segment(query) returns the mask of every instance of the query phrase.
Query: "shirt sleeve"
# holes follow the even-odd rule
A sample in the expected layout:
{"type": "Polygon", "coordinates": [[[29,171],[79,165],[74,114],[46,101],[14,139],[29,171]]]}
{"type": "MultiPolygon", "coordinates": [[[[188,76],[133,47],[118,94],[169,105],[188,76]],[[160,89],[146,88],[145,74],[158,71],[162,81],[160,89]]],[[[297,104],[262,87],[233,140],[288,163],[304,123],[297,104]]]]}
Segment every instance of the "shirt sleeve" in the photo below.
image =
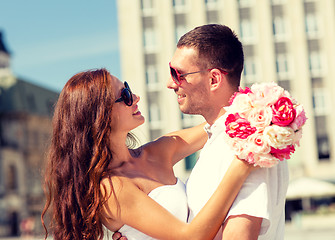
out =
{"type": "Polygon", "coordinates": [[[227,216],[227,218],[230,216],[242,215],[243,214],[260,218],[264,218],[263,219],[261,227],[260,234],[261,235],[266,233],[270,225],[271,204],[270,202],[271,200],[269,196],[270,194],[269,189],[271,178],[269,178],[269,169],[265,168],[254,170],[251,174],[250,174],[243,185],[232,206],[227,216]]]}

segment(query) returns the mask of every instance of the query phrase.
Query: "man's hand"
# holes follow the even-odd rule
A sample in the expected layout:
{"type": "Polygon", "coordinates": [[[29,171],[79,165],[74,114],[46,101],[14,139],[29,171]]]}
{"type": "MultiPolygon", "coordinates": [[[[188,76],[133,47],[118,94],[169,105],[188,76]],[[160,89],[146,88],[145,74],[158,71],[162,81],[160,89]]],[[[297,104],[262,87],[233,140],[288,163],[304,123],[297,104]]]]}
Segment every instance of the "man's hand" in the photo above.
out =
{"type": "Polygon", "coordinates": [[[113,240],[128,240],[125,236],[121,236],[123,235],[119,232],[115,232],[112,237],[113,240]]]}

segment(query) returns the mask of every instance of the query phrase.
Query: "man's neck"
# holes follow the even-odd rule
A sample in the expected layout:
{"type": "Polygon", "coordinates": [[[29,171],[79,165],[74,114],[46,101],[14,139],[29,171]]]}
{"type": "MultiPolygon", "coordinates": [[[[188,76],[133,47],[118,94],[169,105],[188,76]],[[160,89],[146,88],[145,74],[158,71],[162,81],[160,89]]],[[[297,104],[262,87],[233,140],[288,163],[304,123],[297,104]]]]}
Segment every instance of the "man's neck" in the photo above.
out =
{"type": "Polygon", "coordinates": [[[203,116],[206,120],[206,121],[209,125],[213,125],[217,119],[218,119],[225,114],[226,110],[223,108],[219,108],[221,109],[217,112],[218,113],[211,116],[203,116]]]}
{"type": "Polygon", "coordinates": [[[229,100],[233,95],[237,89],[230,87],[231,88],[226,88],[220,92],[217,92],[216,96],[213,96],[210,100],[211,103],[214,103],[209,106],[208,107],[212,110],[205,113],[208,115],[203,115],[209,125],[213,125],[217,119],[224,115],[227,111],[223,108],[229,105],[229,100]]]}

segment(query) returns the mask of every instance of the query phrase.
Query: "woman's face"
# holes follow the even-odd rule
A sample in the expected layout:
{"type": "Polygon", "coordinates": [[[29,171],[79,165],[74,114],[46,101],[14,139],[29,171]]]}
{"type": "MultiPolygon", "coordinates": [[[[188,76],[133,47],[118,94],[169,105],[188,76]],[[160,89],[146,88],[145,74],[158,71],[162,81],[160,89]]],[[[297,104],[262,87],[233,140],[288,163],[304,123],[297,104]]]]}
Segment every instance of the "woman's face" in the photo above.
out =
{"type": "Polygon", "coordinates": [[[114,93],[117,100],[113,106],[113,122],[114,130],[119,131],[124,131],[128,132],[134,129],[144,123],[144,118],[138,108],[137,102],[141,99],[135,94],[131,93],[130,87],[126,90],[124,89],[126,88],[125,84],[118,79],[112,75],[112,81],[114,88],[115,93],[114,93]],[[133,102],[131,106],[126,105],[127,100],[125,94],[133,97],[133,102]],[[127,91],[123,95],[121,91],[127,91]]]}

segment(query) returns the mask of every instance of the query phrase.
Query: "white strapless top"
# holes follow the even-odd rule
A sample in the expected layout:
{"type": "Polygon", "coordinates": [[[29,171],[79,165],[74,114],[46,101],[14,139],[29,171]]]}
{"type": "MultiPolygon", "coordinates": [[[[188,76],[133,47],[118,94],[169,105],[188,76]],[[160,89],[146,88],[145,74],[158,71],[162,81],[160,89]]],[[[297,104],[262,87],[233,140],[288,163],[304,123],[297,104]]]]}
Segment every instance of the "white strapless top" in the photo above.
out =
{"type": "MultiPolygon", "coordinates": [[[[162,206],[176,217],[182,221],[187,222],[188,212],[187,196],[186,195],[185,184],[181,180],[177,179],[177,183],[173,185],[166,185],[158,187],[152,190],[148,195],[150,197],[162,206]]],[[[128,238],[128,240],[153,240],[155,239],[127,225],[123,225],[118,231],[128,238]]],[[[111,236],[111,232],[105,234],[111,236]]]]}

